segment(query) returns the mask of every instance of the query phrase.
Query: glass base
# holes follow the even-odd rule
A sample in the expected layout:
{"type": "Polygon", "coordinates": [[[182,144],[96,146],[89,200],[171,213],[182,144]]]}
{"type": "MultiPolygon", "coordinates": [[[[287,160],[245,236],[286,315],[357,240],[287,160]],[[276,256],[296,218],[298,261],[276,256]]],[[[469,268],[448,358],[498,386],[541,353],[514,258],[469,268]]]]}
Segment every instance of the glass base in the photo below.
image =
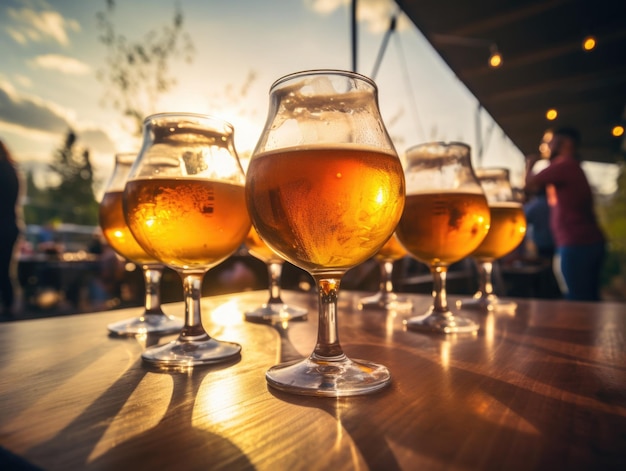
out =
{"type": "Polygon", "coordinates": [[[332,397],[361,395],[373,393],[389,385],[391,381],[391,376],[388,369],[384,366],[362,360],[352,360],[343,356],[336,360],[322,360],[311,357],[304,360],[296,360],[271,367],[266,373],[266,380],[270,386],[285,392],[302,395],[332,397]]]}
{"type": "Polygon", "coordinates": [[[479,324],[468,318],[462,316],[456,315],[449,311],[441,313],[432,310],[424,315],[411,318],[404,321],[404,323],[409,330],[424,332],[445,334],[464,333],[476,333],[480,328],[479,324]]]}
{"type": "Polygon", "coordinates": [[[159,367],[187,367],[212,364],[228,361],[240,355],[241,346],[236,343],[222,341],[208,337],[208,335],[201,340],[184,340],[178,339],[168,343],[147,348],[142,354],[142,359],[148,364],[159,367]]]}
{"type": "Polygon", "coordinates": [[[387,293],[379,292],[374,295],[362,298],[358,301],[357,308],[363,310],[371,309],[378,310],[407,311],[412,310],[413,304],[411,300],[401,297],[394,293],[387,293]]]}
{"type": "Polygon", "coordinates": [[[300,320],[306,320],[308,312],[307,309],[289,305],[284,303],[280,304],[281,303],[271,304],[267,303],[254,310],[245,313],[245,319],[252,322],[275,323],[279,323],[287,321],[300,320]]]}
{"type": "Polygon", "coordinates": [[[508,312],[513,313],[517,307],[517,302],[500,300],[495,294],[485,295],[481,292],[474,294],[474,297],[466,299],[461,299],[456,301],[456,307],[460,309],[468,309],[492,312],[508,312]]]}
{"type": "Polygon", "coordinates": [[[145,314],[142,316],[126,319],[118,322],[112,323],[107,326],[108,331],[112,334],[122,336],[132,336],[152,334],[171,334],[180,332],[184,325],[183,321],[175,317],[162,314],[145,314]]]}

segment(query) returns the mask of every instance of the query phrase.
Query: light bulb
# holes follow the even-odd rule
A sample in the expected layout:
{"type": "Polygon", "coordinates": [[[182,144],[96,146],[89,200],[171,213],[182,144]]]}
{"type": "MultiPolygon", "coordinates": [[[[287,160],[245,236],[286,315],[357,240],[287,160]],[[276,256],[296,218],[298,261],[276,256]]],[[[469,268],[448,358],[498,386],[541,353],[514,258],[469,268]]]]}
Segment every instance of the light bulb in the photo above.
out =
{"type": "Polygon", "coordinates": [[[588,51],[590,51],[594,49],[596,45],[596,40],[594,36],[589,36],[585,37],[582,44],[583,50],[588,51]]]}
{"type": "Polygon", "coordinates": [[[496,50],[494,51],[493,51],[489,58],[489,66],[493,68],[496,68],[501,66],[502,62],[502,57],[500,53],[496,50]]]}

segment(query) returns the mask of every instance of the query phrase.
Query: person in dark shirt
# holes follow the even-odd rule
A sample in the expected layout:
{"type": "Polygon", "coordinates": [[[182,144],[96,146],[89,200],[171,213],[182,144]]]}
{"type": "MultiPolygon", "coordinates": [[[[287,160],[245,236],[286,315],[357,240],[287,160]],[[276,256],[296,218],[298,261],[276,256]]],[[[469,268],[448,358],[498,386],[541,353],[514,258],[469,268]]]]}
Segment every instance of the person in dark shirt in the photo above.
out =
{"type": "Polygon", "coordinates": [[[6,146],[0,140],[0,298],[1,314],[5,317],[13,317],[15,298],[11,272],[11,266],[14,250],[20,231],[16,209],[19,195],[20,186],[18,174],[13,160],[6,146]]]}
{"type": "Polygon", "coordinates": [[[592,191],[581,165],[578,150],[581,135],[575,128],[562,128],[554,131],[549,143],[550,153],[550,165],[536,174],[531,173],[533,166],[539,159],[538,155],[527,157],[526,178],[526,192],[536,192],[545,187],[548,193],[548,200],[550,204],[550,224],[560,260],[560,271],[567,288],[565,299],[584,301],[599,301],[601,272],[606,252],[605,237],[599,225],[594,211],[592,191]]]}

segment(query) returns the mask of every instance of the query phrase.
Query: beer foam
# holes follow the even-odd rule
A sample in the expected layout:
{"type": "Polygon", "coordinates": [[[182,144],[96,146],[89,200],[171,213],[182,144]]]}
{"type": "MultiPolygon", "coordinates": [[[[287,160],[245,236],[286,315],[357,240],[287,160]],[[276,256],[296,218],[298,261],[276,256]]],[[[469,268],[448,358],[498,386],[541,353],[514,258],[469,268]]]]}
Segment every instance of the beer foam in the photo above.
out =
{"type": "Polygon", "coordinates": [[[498,201],[496,202],[488,202],[489,206],[489,207],[498,208],[518,208],[522,207],[522,203],[515,201],[498,201]]]}
{"type": "Polygon", "coordinates": [[[419,186],[411,185],[408,178],[406,181],[406,195],[425,195],[430,194],[434,195],[457,194],[469,194],[473,195],[478,194],[484,194],[480,188],[473,185],[463,186],[452,188],[421,187],[419,186]]]}

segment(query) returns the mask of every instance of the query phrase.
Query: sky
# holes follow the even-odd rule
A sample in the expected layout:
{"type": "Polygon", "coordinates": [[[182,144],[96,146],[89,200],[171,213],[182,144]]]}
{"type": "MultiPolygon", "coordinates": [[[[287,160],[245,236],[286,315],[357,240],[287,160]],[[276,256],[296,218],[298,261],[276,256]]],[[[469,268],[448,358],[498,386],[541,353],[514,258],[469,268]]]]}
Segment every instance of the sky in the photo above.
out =
{"type": "MultiPolygon", "coordinates": [[[[350,0],[117,0],[112,18],[116,31],[134,42],[170,23],[178,4],[183,14],[185,28],[195,49],[190,63],[181,58],[171,59],[169,74],[177,84],[151,104],[147,112],[194,112],[214,115],[230,121],[235,126],[235,144],[243,158],[253,150],[267,116],[269,87],[277,78],[296,71],[324,68],[350,70],[352,66],[350,0]]],[[[63,142],[69,127],[77,133],[79,145],[89,149],[96,174],[98,198],[112,170],[114,153],[138,150],[140,141],[129,121],[113,106],[99,75],[106,70],[107,50],[100,40],[96,13],[105,10],[106,0],[0,0],[0,138],[7,144],[22,170],[41,169],[63,142]]],[[[405,15],[399,13],[397,29],[390,38],[375,78],[378,87],[381,114],[400,157],[412,145],[431,140],[462,141],[477,149],[476,115],[478,103],[405,15]]],[[[393,0],[358,0],[357,71],[371,77],[391,18],[398,9],[393,0]]],[[[489,132],[494,120],[483,109],[480,119],[485,148],[481,160],[474,150],[473,165],[509,167],[513,183],[521,186],[525,157],[497,125],[489,132]]],[[[586,166],[592,184],[606,194],[614,190],[617,168],[586,166]]],[[[49,182],[47,173],[38,171],[37,182],[49,182]]]]}

